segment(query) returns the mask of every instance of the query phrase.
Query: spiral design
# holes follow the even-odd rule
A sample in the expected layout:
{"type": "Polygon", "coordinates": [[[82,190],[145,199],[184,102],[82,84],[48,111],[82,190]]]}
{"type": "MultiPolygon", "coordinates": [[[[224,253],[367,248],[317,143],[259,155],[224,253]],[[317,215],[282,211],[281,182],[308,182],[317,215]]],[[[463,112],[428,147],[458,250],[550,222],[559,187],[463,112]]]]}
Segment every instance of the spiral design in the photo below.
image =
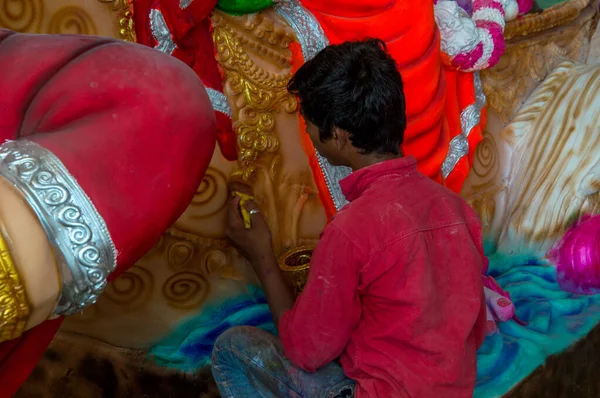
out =
{"type": "Polygon", "coordinates": [[[103,298],[129,310],[137,309],[149,303],[154,287],[154,281],[152,273],[146,269],[139,266],[135,265],[108,286],[105,291],[103,298]]]}
{"type": "Polygon", "coordinates": [[[199,187],[193,200],[193,204],[201,205],[205,204],[211,201],[216,195],[218,191],[218,183],[226,183],[226,178],[222,172],[218,170],[213,168],[209,168],[206,172],[204,177],[199,187]]]}
{"type": "Polygon", "coordinates": [[[13,170],[18,174],[23,175],[27,175],[35,173],[39,168],[40,166],[38,161],[30,157],[26,157],[22,159],[15,159],[12,163],[10,167],[13,170]]]}
{"type": "Polygon", "coordinates": [[[226,176],[219,170],[213,168],[209,168],[206,173],[200,185],[192,202],[193,212],[194,218],[203,218],[210,217],[220,212],[226,206],[228,197],[227,180],[226,176]]]}
{"type": "Polygon", "coordinates": [[[192,203],[200,205],[208,203],[215,195],[217,191],[217,182],[216,177],[207,173],[204,177],[196,194],[192,203]]]}
{"type": "Polygon", "coordinates": [[[70,229],[69,234],[72,243],[79,245],[87,243],[92,239],[92,232],[89,226],[81,222],[81,217],[82,215],[80,209],[74,206],[66,205],[57,212],[57,220],[61,225],[70,229]]]}
{"type": "Polygon", "coordinates": [[[41,28],[41,24],[43,17],[43,13],[44,9],[43,0],[0,0],[0,26],[18,32],[39,32],[41,28]]]}
{"type": "Polygon", "coordinates": [[[162,288],[162,293],[169,305],[175,308],[189,310],[197,308],[204,300],[208,293],[209,287],[207,282],[200,273],[192,272],[185,271],[172,275],[164,284],[162,288]]]}
{"type": "Polygon", "coordinates": [[[57,11],[52,17],[49,23],[48,33],[53,34],[76,34],[97,35],[97,29],[92,18],[86,11],[79,7],[71,6],[66,6],[57,11]]]}
{"type": "Polygon", "coordinates": [[[79,262],[86,266],[91,267],[97,267],[97,264],[101,256],[98,248],[92,245],[86,245],[79,251],[77,256],[79,260],[79,262]]]}
{"type": "Polygon", "coordinates": [[[476,176],[482,179],[487,179],[495,177],[499,169],[499,156],[496,144],[493,139],[489,134],[485,134],[484,139],[479,144],[475,152],[475,159],[473,163],[472,169],[476,176]]]}

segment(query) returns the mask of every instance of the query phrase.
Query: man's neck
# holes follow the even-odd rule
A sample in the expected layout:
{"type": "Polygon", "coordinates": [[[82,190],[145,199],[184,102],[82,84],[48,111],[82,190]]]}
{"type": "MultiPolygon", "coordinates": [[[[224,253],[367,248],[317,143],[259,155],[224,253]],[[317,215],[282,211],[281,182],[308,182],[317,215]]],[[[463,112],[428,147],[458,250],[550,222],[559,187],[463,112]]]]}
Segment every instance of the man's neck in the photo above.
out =
{"type": "Polygon", "coordinates": [[[353,171],[355,171],[367,167],[371,166],[375,164],[390,160],[401,158],[404,157],[402,153],[397,155],[393,154],[380,155],[382,154],[357,155],[355,159],[349,164],[353,171]]]}

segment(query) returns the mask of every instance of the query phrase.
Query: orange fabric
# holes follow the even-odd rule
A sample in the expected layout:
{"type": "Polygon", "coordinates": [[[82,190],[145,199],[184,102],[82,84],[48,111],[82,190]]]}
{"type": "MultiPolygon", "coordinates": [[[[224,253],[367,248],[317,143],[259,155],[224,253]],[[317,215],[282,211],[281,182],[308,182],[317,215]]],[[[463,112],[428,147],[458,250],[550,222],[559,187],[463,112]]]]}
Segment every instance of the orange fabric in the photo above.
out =
{"type": "Polygon", "coordinates": [[[381,0],[362,1],[350,0],[302,0],[303,5],[314,14],[332,44],[371,37],[382,38],[387,44],[388,50],[396,61],[404,81],[404,89],[407,100],[407,113],[408,123],[403,148],[406,154],[411,154],[417,159],[419,170],[434,180],[441,182],[441,165],[446,156],[449,139],[448,125],[444,121],[444,100],[446,85],[441,61],[440,38],[434,19],[432,2],[416,2],[381,0]]]}
{"type": "MultiPolygon", "coordinates": [[[[407,114],[408,122],[403,149],[405,154],[412,155],[417,159],[419,171],[455,191],[459,192],[470,168],[473,151],[481,139],[481,124],[474,129],[469,136],[471,156],[460,160],[446,181],[442,179],[441,166],[448,152],[450,139],[461,133],[460,112],[475,101],[472,74],[455,71],[443,66],[440,48],[440,36],[433,15],[433,3],[428,1],[418,3],[395,0],[373,0],[369,1],[345,0],[302,0],[302,4],[317,18],[331,44],[371,37],[382,38],[386,43],[389,51],[396,61],[403,77],[405,94],[407,99],[407,114]]],[[[320,172],[314,171],[318,186],[322,185],[322,176],[320,172]]],[[[324,199],[325,210],[331,214],[330,204],[324,199]]],[[[311,159],[314,148],[306,152],[311,159]]],[[[293,59],[299,59],[296,52],[293,59]]]]}
{"type": "MultiPolygon", "coordinates": [[[[222,75],[215,57],[215,48],[212,36],[212,26],[209,16],[217,0],[192,1],[188,8],[182,9],[179,0],[134,0],[134,21],[136,29],[136,39],[138,43],[154,48],[158,44],[151,31],[150,22],[150,13],[152,9],[159,10],[163,15],[168,28],[176,45],[172,55],[193,69],[206,87],[210,88],[222,93],[222,75]]],[[[228,160],[233,161],[237,160],[237,139],[233,129],[231,118],[218,111],[214,111],[217,123],[217,139],[222,155],[228,160]]]]}

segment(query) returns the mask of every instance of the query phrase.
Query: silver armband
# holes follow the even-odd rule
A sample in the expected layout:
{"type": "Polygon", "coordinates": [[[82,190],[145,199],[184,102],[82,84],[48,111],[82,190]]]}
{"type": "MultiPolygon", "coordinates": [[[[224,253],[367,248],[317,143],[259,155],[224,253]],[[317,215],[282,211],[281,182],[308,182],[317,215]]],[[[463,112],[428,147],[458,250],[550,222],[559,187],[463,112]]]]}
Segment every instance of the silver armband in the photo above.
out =
{"type": "Polygon", "coordinates": [[[116,267],[117,252],[105,223],[89,198],[57,157],[46,149],[35,143],[24,140],[6,142],[0,146],[0,174],[20,191],[36,214],[54,250],[62,281],[62,291],[53,315],[70,315],[81,311],[86,307],[95,303],[107,284],[107,277],[116,267]]]}

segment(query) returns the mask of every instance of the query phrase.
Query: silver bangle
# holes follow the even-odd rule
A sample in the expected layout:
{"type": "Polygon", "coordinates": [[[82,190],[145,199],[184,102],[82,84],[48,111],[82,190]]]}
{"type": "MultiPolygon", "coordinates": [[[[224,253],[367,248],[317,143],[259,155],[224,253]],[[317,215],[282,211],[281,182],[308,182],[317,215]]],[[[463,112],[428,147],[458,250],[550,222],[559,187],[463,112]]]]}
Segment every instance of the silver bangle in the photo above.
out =
{"type": "Polygon", "coordinates": [[[107,277],[116,267],[117,252],[104,221],[89,198],[57,157],[46,149],[30,141],[21,140],[4,142],[0,147],[0,174],[22,193],[37,216],[54,250],[62,281],[62,291],[53,315],[72,315],[95,303],[107,284],[107,277]]]}

